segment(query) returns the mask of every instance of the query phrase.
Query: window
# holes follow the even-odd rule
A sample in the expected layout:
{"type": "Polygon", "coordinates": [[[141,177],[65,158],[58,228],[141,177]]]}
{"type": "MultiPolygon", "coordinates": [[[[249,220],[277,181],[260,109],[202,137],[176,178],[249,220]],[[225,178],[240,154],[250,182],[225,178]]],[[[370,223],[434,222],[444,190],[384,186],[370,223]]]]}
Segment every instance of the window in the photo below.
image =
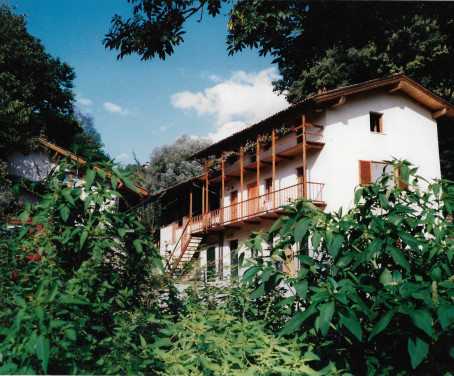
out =
{"type": "Polygon", "coordinates": [[[359,166],[360,184],[365,185],[376,182],[383,174],[387,174],[394,175],[394,179],[389,180],[387,184],[388,187],[392,187],[397,183],[399,188],[404,189],[409,187],[401,180],[400,176],[401,174],[399,169],[397,168],[394,170],[392,165],[383,162],[365,161],[359,160],[359,166]]]}
{"type": "Polygon", "coordinates": [[[370,112],[370,131],[374,133],[382,133],[382,114],[378,113],[370,112]]]}
{"type": "Polygon", "coordinates": [[[272,182],[272,178],[267,178],[269,179],[265,179],[265,201],[271,201],[272,195],[271,197],[273,185],[272,182]]]}

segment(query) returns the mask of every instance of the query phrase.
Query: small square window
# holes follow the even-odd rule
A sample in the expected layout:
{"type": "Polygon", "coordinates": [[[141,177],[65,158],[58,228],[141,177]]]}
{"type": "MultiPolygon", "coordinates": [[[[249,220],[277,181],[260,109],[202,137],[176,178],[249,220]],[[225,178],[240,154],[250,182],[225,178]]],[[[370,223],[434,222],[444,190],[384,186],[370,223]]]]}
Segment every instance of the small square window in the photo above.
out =
{"type": "Polygon", "coordinates": [[[370,112],[370,131],[374,133],[382,133],[382,114],[378,113],[370,112]]]}

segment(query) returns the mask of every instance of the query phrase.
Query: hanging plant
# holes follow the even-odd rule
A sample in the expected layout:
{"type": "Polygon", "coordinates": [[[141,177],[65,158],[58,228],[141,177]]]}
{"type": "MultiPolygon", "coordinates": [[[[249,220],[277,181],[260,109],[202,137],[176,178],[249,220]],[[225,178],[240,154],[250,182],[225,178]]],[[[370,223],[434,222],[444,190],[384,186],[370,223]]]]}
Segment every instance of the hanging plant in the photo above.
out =
{"type": "Polygon", "coordinates": [[[293,131],[294,131],[294,127],[288,127],[284,125],[279,128],[275,130],[275,132],[276,136],[280,137],[284,136],[289,133],[293,131]]]}
{"type": "Polygon", "coordinates": [[[253,140],[254,141],[248,140],[244,146],[243,145],[242,150],[244,154],[248,154],[250,155],[255,153],[256,151],[256,142],[257,141],[253,140]]]}
{"type": "Polygon", "coordinates": [[[206,166],[207,170],[214,171],[218,170],[220,167],[220,160],[218,159],[212,159],[207,161],[206,166]]]}
{"type": "Polygon", "coordinates": [[[225,163],[231,164],[235,163],[238,159],[238,155],[235,151],[229,150],[231,151],[224,151],[221,156],[222,160],[224,160],[225,163]]]}
{"type": "Polygon", "coordinates": [[[263,135],[259,135],[258,137],[258,141],[260,145],[263,149],[267,149],[271,146],[272,140],[271,136],[269,134],[265,134],[263,135]]]}

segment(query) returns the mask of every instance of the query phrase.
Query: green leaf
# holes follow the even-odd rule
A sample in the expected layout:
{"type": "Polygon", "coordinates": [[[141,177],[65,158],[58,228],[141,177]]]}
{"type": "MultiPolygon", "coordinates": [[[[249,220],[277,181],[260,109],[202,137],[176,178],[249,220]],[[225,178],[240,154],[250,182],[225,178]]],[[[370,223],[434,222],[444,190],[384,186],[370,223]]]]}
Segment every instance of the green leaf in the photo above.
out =
{"type": "Polygon", "coordinates": [[[371,339],[386,328],[393,317],[395,313],[394,309],[393,311],[390,311],[381,318],[376,325],[372,331],[369,337],[369,341],[371,339]]]}
{"type": "Polygon", "coordinates": [[[89,191],[92,185],[96,175],[96,171],[92,169],[88,169],[86,173],[85,180],[85,190],[88,191],[89,191]]]}
{"type": "Polygon", "coordinates": [[[410,265],[401,250],[397,248],[392,246],[388,246],[387,248],[395,262],[401,266],[409,272],[410,272],[410,265]]]}
{"type": "Polygon", "coordinates": [[[408,342],[408,351],[411,359],[411,363],[414,370],[421,362],[422,362],[427,355],[429,350],[429,345],[418,337],[416,337],[416,341],[414,343],[409,337],[408,342]]]}
{"type": "Polygon", "coordinates": [[[85,242],[88,236],[88,231],[86,230],[84,230],[80,238],[80,247],[78,248],[82,249],[85,242]]]}
{"type": "Polygon", "coordinates": [[[69,192],[65,191],[62,194],[64,198],[65,198],[67,202],[71,204],[73,206],[75,206],[75,203],[73,198],[69,192]]]}
{"type": "Polygon", "coordinates": [[[111,175],[111,183],[113,190],[116,190],[118,181],[118,179],[116,175],[111,175]]]}
{"type": "Polygon", "coordinates": [[[409,234],[405,232],[399,230],[398,235],[402,240],[405,244],[409,245],[410,247],[416,251],[420,250],[419,249],[419,242],[416,238],[409,234]]]}
{"type": "Polygon", "coordinates": [[[65,330],[64,333],[66,337],[67,338],[72,341],[76,341],[77,340],[76,331],[74,329],[70,328],[65,330]]]}
{"type": "Polygon", "coordinates": [[[125,177],[122,177],[121,180],[127,188],[128,188],[134,192],[139,193],[136,186],[132,183],[132,181],[125,177]]]}
{"type": "Polygon", "coordinates": [[[300,312],[294,315],[291,319],[287,321],[283,328],[279,333],[278,335],[281,336],[285,335],[290,334],[299,329],[302,324],[305,320],[316,312],[316,306],[314,305],[310,305],[304,312],[300,312]]]}
{"type": "Polygon", "coordinates": [[[158,256],[153,258],[153,262],[158,268],[161,272],[164,272],[164,267],[161,257],[158,256]]]}
{"type": "Polygon", "coordinates": [[[421,329],[428,335],[431,337],[433,332],[432,323],[432,319],[430,314],[428,310],[424,309],[425,310],[419,309],[421,310],[414,310],[410,311],[410,315],[412,318],[415,325],[416,326],[421,329]]]}
{"type": "Polygon", "coordinates": [[[9,363],[5,364],[0,367],[0,375],[11,375],[16,374],[17,366],[16,364],[12,363],[12,361],[9,363]]]}
{"type": "Polygon", "coordinates": [[[61,218],[62,218],[64,222],[66,222],[68,218],[70,213],[70,210],[66,205],[61,207],[60,212],[61,218]]]}
{"type": "Polygon", "coordinates": [[[312,236],[312,243],[314,250],[318,250],[317,249],[320,243],[321,238],[321,234],[318,232],[314,232],[312,236]]]}
{"type": "Polygon", "coordinates": [[[59,284],[55,283],[45,299],[45,302],[50,303],[51,301],[52,303],[55,298],[58,292],[58,285],[59,284]]]}
{"type": "Polygon", "coordinates": [[[261,296],[265,295],[265,284],[263,281],[256,290],[252,292],[249,296],[249,298],[253,300],[254,299],[260,298],[261,296]]]}
{"type": "Polygon", "coordinates": [[[96,172],[100,178],[104,180],[106,177],[106,172],[104,170],[100,169],[99,169],[97,170],[96,171],[96,172]]]}
{"type": "Polygon", "coordinates": [[[120,235],[120,237],[124,238],[124,237],[126,233],[126,229],[122,228],[120,228],[117,230],[119,235],[120,235]]]}
{"type": "Polygon", "coordinates": [[[141,341],[141,346],[145,348],[146,346],[147,348],[147,343],[143,336],[140,334],[139,333],[140,343],[141,341]]]}
{"type": "Polygon", "coordinates": [[[292,305],[296,297],[292,296],[291,297],[285,298],[280,301],[276,304],[275,304],[274,308],[278,308],[283,307],[287,305],[292,305]]]}
{"type": "Polygon", "coordinates": [[[332,319],[335,307],[335,306],[334,302],[330,302],[320,305],[320,309],[319,322],[321,334],[325,337],[327,333],[332,319]]]}
{"type": "Polygon", "coordinates": [[[308,286],[308,281],[306,280],[302,281],[300,281],[295,283],[294,286],[296,292],[299,297],[303,300],[307,299],[306,298],[308,286]]]}
{"type": "Polygon", "coordinates": [[[138,253],[142,253],[143,252],[141,240],[139,239],[135,239],[133,242],[133,244],[138,253]]]}
{"type": "Polygon", "coordinates": [[[254,267],[249,268],[243,275],[241,279],[242,282],[246,282],[252,279],[261,269],[262,268],[258,267],[254,266],[254,267]]]}
{"type": "Polygon", "coordinates": [[[379,280],[384,286],[391,285],[393,281],[392,275],[390,271],[386,268],[385,268],[381,275],[379,280]]]}
{"type": "Polygon", "coordinates": [[[38,359],[42,361],[41,362],[42,368],[45,374],[47,374],[47,370],[49,358],[50,348],[49,339],[44,337],[43,335],[39,335],[37,338],[36,343],[36,350],[38,359]]]}
{"type": "Polygon", "coordinates": [[[362,341],[362,330],[361,326],[358,321],[357,317],[353,311],[349,311],[349,317],[347,317],[339,313],[340,320],[342,324],[343,325],[360,341],[362,341]]]}
{"type": "Polygon", "coordinates": [[[335,259],[344,241],[344,237],[342,235],[338,234],[337,234],[335,235],[334,235],[332,240],[328,245],[328,251],[330,255],[335,259]]]}
{"type": "Polygon", "coordinates": [[[59,302],[62,304],[66,304],[85,305],[89,305],[90,303],[89,301],[81,299],[76,297],[65,295],[59,299],[59,302]]]}
{"type": "Polygon", "coordinates": [[[303,239],[307,232],[312,222],[311,218],[306,217],[306,218],[301,219],[296,225],[294,231],[294,235],[295,243],[299,243],[303,239]]]}
{"type": "Polygon", "coordinates": [[[355,206],[358,205],[359,202],[362,196],[363,190],[364,189],[360,188],[356,190],[354,198],[354,204],[355,206]]]}
{"type": "Polygon", "coordinates": [[[279,333],[279,336],[290,334],[294,332],[299,329],[304,320],[304,312],[300,312],[295,315],[289,320],[287,322],[279,333]]]}
{"type": "Polygon", "coordinates": [[[440,305],[437,310],[438,317],[441,325],[443,329],[446,329],[454,320],[454,305],[450,304],[449,305],[445,304],[444,305],[440,305]]]}

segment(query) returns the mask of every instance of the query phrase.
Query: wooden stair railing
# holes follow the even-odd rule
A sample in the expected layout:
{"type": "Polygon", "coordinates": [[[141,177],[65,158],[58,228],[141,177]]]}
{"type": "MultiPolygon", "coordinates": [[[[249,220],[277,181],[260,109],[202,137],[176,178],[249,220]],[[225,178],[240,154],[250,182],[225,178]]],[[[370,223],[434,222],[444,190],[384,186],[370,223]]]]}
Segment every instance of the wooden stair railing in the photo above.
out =
{"type": "MultiPolygon", "coordinates": [[[[180,263],[183,259],[187,251],[195,251],[201,242],[201,238],[193,237],[189,232],[189,228],[190,220],[188,220],[185,225],[179,238],[175,245],[175,246],[171,254],[167,264],[167,270],[172,270],[172,274],[178,267],[180,263]],[[176,252],[179,247],[181,244],[181,249],[180,253],[173,263],[173,265],[171,265],[173,259],[176,252]]],[[[194,253],[190,255],[190,260],[194,255],[194,253]]]]}

